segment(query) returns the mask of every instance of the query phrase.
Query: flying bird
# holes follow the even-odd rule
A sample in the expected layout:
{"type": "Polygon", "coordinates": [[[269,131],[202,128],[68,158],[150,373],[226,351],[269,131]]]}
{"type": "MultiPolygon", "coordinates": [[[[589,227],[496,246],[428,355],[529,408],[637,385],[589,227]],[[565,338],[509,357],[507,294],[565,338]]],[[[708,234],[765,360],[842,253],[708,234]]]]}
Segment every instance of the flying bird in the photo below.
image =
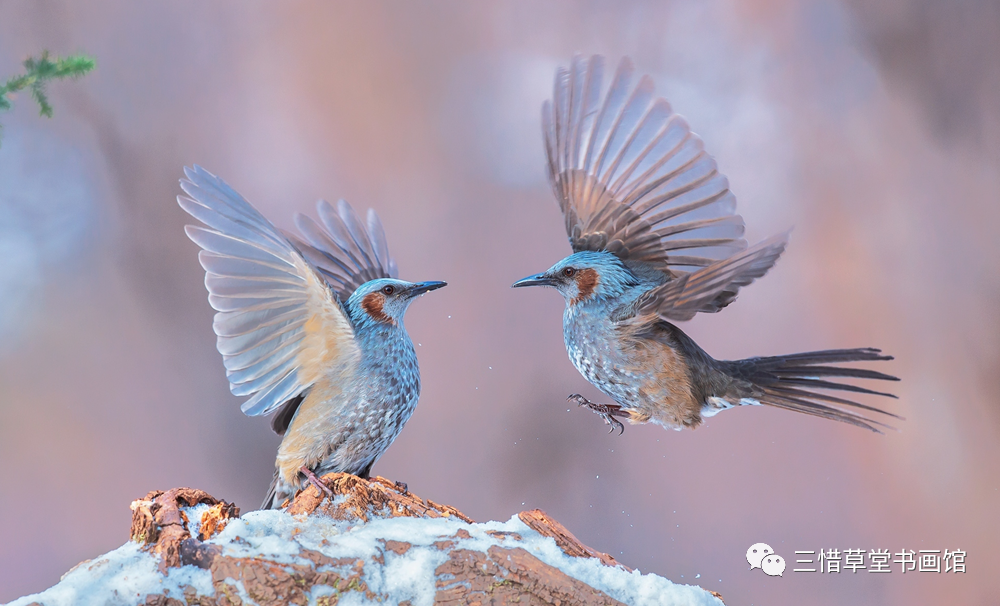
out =
{"type": "Polygon", "coordinates": [[[396,438],[418,403],[420,376],[414,346],[402,323],[408,306],[419,295],[447,285],[439,281],[413,283],[397,279],[397,266],[389,254],[383,226],[374,210],[369,210],[364,224],[346,202],[317,204],[319,223],[301,213],[293,218],[302,238],[278,230],[244,198],[223,181],[201,167],[187,168],[181,186],[187,196],[177,196],[180,207],[208,227],[186,225],[186,235],[203,249],[199,254],[211,306],[217,311],[213,326],[233,395],[250,397],[240,407],[249,417],[275,413],[270,425],[282,438],[277,454],[274,477],[262,508],[276,508],[308,482],[331,494],[315,475],[341,471],[367,478],[373,465],[396,438]]]}
{"type": "Polygon", "coordinates": [[[635,424],[652,422],[671,429],[693,428],[720,411],[742,405],[768,405],[844,422],[878,432],[887,425],[876,415],[899,416],[848,398],[844,392],[894,397],[890,394],[831,379],[844,378],[898,381],[888,374],[841,363],[892,360],[875,348],[840,349],[729,361],[715,360],[674,324],[702,313],[716,313],[734,301],[740,288],[765,275],[785,249],[788,234],[776,235],[749,248],[733,193],[700,139],[664,99],[655,97],[652,80],[645,75],[632,87],[634,68],[628,57],[622,60],[603,93],[603,57],[575,58],[570,68],[557,70],[553,99],[543,105],[542,118],[549,179],[561,209],[573,253],[545,271],[514,283],[513,287],[544,286],[556,288],[566,301],[562,328],[568,355],[580,373],[615,403],[594,403],[576,393],[568,398],[599,413],[612,430],[624,431],[623,419],[635,424]]]}

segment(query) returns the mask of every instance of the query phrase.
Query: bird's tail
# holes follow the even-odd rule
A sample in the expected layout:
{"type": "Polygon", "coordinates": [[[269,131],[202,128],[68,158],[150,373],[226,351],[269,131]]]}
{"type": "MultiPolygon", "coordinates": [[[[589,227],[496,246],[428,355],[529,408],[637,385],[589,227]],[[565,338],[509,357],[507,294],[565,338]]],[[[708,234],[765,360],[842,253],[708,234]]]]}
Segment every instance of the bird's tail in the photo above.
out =
{"type": "Polygon", "coordinates": [[[273,478],[263,502],[260,508],[261,510],[274,509],[280,508],[282,504],[287,497],[283,492],[279,493],[278,487],[279,483],[279,470],[276,468],[273,478]]]}
{"type": "Polygon", "coordinates": [[[770,357],[759,357],[721,363],[727,375],[752,383],[753,397],[763,404],[847,423],[868,429],[877,433],[883,433],[879,428],[894,428],[857,411],[865,411],[904,420],[901,416],[842,397],[825,393],[830,391],[868,394],[896,398],[895,395],[828,379],[834,377],[898,381],[897,377],[873,370],[839,366],[843,363],[893,360],[893,356],[883,355],[879,349],[868,348],[818,351],[770,357]]]}

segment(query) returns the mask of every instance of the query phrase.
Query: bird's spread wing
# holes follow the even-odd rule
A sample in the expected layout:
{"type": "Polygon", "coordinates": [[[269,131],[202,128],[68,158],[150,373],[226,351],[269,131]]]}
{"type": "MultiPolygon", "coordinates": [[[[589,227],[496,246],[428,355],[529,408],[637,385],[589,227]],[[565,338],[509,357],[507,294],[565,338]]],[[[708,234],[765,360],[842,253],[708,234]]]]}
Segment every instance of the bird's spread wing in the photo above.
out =
{"type": "Polygon", "coordinates": [[[787,233],[771,237],[746,250],[693,272],[681,275],[647,292],[635,302],[616,311],[614,315],[617,321],[637,317],[653,320],[658,319],[681,321],[690,320],[697,312],[716,312],[732,302],[736,297],[739,288],[764,275],[782,253],[787,243],[787,233]]]}
{"type": "Polygon", "coordinates": [[[336,372],[351,372],[360,358],[360,350],[355,340],[353,327],[340,304],[316,271],[276,228],[240,195],[219,178],[199,167],[185,170],[186,180],[181,180],[181,188],[191,197],[179,196],[177,200],[183,209],[208,227],[186,226],[186,234],[203,249],[198,259],[205,270],[210,303],[217,312],[213,327],[218,337],[216,345],[223,356],[232,393],[239,396],[251,396],[242,406],[243,412],[251,416],[267,414],[289,400],[297,397],[318,381],[336,372]]]}
{"type": "Polygon", "coordinates": [[[715,161],[704,151],[702,142],[664,98],[654,98],[653,81],[646,75],[632,88],[633,65],[628,58],[623,59],[602,98],[603,58],[597,55],[587,60],[577,56],[569,69],[557,71],[553,99],[543,105],[543,127],[550,179],[565,217],[567,233],[573,250],[608,251],[631,263],[646,263],[672,277],[746,249],[743,218],[735,212],[736,202],[725,177],[718,172],[715,161]]]}
{"type": "Polygon", "coordinates": [[[302,214],[297,214],[294,219],[303,239],[285,234],[306,259],[316,267],[342,300],[346,301],[359,286],[373,279],[398,277],[396,263],[389,255],[385,233],[379,218],[373,209],[369,209],[366,224],[362,223],[349,204],[340,199],[336,207],[322,200],[316,204],[320,223],[302,214]]]}

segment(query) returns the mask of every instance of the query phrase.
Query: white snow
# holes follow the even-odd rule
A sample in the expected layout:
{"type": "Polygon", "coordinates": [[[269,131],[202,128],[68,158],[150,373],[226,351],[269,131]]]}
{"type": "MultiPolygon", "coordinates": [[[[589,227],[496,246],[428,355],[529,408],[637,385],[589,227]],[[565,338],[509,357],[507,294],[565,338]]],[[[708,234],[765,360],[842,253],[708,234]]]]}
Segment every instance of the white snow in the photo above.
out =
{"type": "MultiPolygon", "coordinates": [[[[372,592],[391,603],[409,600],[416,606],[432,606],[436,588],[434,570],[449,558],[447,553],[432,545],[436,541],[453,540],[456,548],[486,552],[491,546],[520,547],[547,563],[629,605],[719,606],[720,602],[698,586],[675,584],[662,577],[603,565],[598,559],[568,557],[550,537],[546,537],[529,528],[514,515],[509,521],[468,524],[454,518],[374,518],[368,523],[337,521],[321,515],[294,517],[282,511],[253,511],[234,521],[208,543],[222,546],[222,555],[237,557],[260,557],[282,563],[313,565],[300,554],[303,547],[333,558],[365,559],[363,579],[372,592]],[[401,556],[383,547],[386,540],[403,541],[413,546],[401,556]],[[522,539],[492,537],[487,531],[516,532],[522,539]],[[465,539],[454,536],[462,528],[471,535],[465,539]],[[383,553],[384,567],[371,560],[383,553]]],[[[8,606],[23,606],[36,601],[48,606],[79,604],[134,604],[143,600],[148,593],[167,594],[183,600],[183,586],[193,586],[201,596],[214,596],[210,572],[191,566],[170,569],[166,577],[159,573],[156,559],[131,542],[94,560],[81,563],[48,590],[13,601],[8,606]]],[[[360,591],[343,593],[340,604],[370,604],[360,591]]],[[[314,587],[309,595],[311,603],[333,591],[323,587],[314,587]]],[[[187,508],[193,531],[201,510],[187,508]]]]}
{"type": "Polygon", "coordinates": [[[181,587],[188,585],[193,587],[202,595],[210,595],[214,592],[209,571],[192,566],[171,569],[165,578],[157,569],[157,561],[151,554],[141,551],[137,543],[129,542],[119,548],[92,560],[82,562],[65,574],[57,584],[43,592],[23,597],[10,602],[9,606],[21,606],[40,601],[44,606],[104,604],[111,605],[137,604],[149,593],[163,593],[167,589],[172,597],[183,598],[181,587]]]}

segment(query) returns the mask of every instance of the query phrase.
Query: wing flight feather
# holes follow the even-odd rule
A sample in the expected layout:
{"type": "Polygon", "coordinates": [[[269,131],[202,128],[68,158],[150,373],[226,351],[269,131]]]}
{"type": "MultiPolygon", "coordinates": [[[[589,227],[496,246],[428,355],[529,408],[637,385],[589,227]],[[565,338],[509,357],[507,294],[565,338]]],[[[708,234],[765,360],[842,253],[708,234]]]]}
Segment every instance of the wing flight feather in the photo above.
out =
{"type": "Polygon", "coordinates": [[[702,141],[664,99],[655,97],[653,81],[644,75],[632,89],[634,67],[628,58],[622,59],[602,100],[603,58],[595,55],[588,60],[576,56],[569,69],[558,70],[552,100],[543,106],[543,126],[550,181],[566,220],[566,230],[574,252],[585,250],[613,252],[629,264],[645,264],[673,277],[747,249],[743,220],[735,211],[735,198],[729,190],[726,178],[718,172],[715,161],[704,150],[702,141]]]}
{"type": "Polygon", "coordinates": [[[656,98],[652,78],[643,75],[633,87],[634,66],[627,57],[621,61],[602,96],[604,61],[599,55],[586,59],[577,55],[568,69],[558,69],[552,99],[543,105],[542,120],[549,178],[564,216],[567,234],[573,251],[606,251],[619,257],[627,267],[662,285],[617,314],[627,318],[642,308],[643,314],[655,309],[661,319],[688,320],[697,312],[716,312],[736,298],[737,290],[765,274],[784,249],[787,235],[764,241],[748,251],[743,218],[736,212],[736,199],[703,143],[664,98],[656,98]]]}
{"type": "Polygon", "coordinates": [[[349,318],[325,281],[303,254],[247,201],[223,181],[199,166],[187,168],[181,186],[187,196],[178,196],[179,206],[208,227],[188,225],[185,229],[188,236],[202,248],[198,258],[205,271],[210,304],[217,311],[213,326],[217,335],[217,348],[223,356],[232,394],[251,397],[240,408],[249,416],[265,415],[302,394],[323,377],[351,371],[361,356],[349,318]]]}
{"type": "Polygon", "coordinates": [[[379,218],[373,209],[369,209],[364,224],[349,205],[341,199],[336,206],[322,200],[317,203],[318,222],[307,216],[299,214],[293,218],[302,238],[285,234],[300,253],[317,268],[342,301],[346,301],[357,287],[373,279],[398,277],[395,261],[389,256],[385,233],[379,218]]]}

